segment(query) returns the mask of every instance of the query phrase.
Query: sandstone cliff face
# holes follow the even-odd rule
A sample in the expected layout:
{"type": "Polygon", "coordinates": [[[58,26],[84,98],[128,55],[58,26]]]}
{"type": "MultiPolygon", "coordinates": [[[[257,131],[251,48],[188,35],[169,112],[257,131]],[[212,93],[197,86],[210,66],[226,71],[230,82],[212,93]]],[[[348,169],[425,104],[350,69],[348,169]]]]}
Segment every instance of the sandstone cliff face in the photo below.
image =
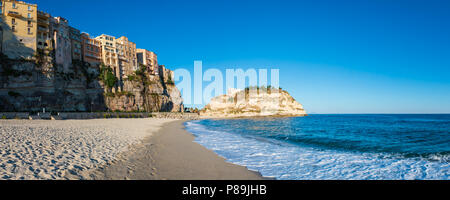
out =
{"type": "Polygon", "coordinates": [[[213,98],[210,103],[200,112],[201,116],[206,117],[228,118],[239,117],[251,117],[274,116],[305,116],[306,113],[302,105],[295,100],[288,92],[282,90],[270,91],[255,88],[253,89],[241,90],[231,89],[227,94],[213,98]]]}
{"type": "Polygon", "coordinates": [[[124,81],[124,92],[111,95],[111,93],[105,93],[104,84],[97,78],[99,73],[98,67],[91,67],[83,63],[74,63],[70,70],[65,69],[61,66],[50,62],[36,63],[35,61],[19,60],[12,60],[2,55],[0,58],[0,111],[5,112],[20,112],[41,111],[44,107],[46,111],[67,112],[112,111],[140,111],[163,112],[182,112],[184,109],[181,95],[177,88],[173,85],[163,81],[164,76],[155,76],[151,77],[147,75],[151,81],[145,84],[134,81],[124,81]]]}
{"type": "Polygon", "coordinates": [[[147,83],[139,81],[124,81],[124,92],[122,95],[108,96],[105,97],[106,104],[109,109],[113,111],[142,111],[144,110],[150,112],[184,112],[183,100],[180,92],[175,85],[169,84],[163,81],[164,79],[160,76],[148,76],[149,81],[147,83]]]}
{"type": "Polygon", "coordinates": [[[0,111],[17,112],[42,111],[42,107],[49,111],[86,111],[106,109],[103,99],[103,90],[97,82],[93,81],[88,81],[88,76],[96,76],[91,74],[84,74],[80,66],[74,66],[72,70],[68,71],[63,71],[62,67],[49,63],[37,64],[33,61],[21,60],[12,60],[2,57],[0,67],[0,111]]]}

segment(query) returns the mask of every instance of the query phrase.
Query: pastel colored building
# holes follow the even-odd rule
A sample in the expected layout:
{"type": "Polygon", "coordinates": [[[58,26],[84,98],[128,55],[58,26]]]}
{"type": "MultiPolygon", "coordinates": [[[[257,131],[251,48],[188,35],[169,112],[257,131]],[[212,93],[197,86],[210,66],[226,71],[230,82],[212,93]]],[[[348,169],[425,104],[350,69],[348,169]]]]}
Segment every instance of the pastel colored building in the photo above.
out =
{"type": "Polygon", "coordinates": [[[88,63],[92,66],[97,66],[101,64],[102,60],[102,53],[101,42],[95,39],[90,37],[91,36],[87,33],[83,33],[81,34],[82,46],[82,59],[83,61],[88,63]]]}
{"type": "Polygon", "coordinates": [[[138,63],[146,66],[147,67],[147,71],[152,75],[158,75],[158,66],[157,55],[153,52],[149,51],[145,49],[137,49],[137,55],[138,63]]]}
{"type": "Polygon", "coordinates": [[[0,37],[1,47],[2,53],[3,53],[12,58],[32,58],[34,55],[37,48],[37,28],[38,14],[37,5],[20,1],[8,0],[1,0],[0,7],[1,12],[0,25],[1,36],[0,37]]]}
{"type": "Polygon", "coordinates": [[[37,49],[43,50],[46,52],[53,50],[52,37],[52,35],[50,31],[50,18],[51,18],[50,14],[46,13],[42,11],[38,11],[37,18],[38,16],[37,27],[37,49]]]}
{"type": "Polygon", "coordinates": [[[82,59],[82,47],[81,32],[77,29],[70,26],[69,27],[69,35],[71,43],[71,55],[73,60],[77,60],[81,61],[82,59]]]}
{"type": "Polygon", "coordinates": [[[136,44],[128,40],[128,38],[124,36],[121,37],[115,40],[116,42],[117,52],[119,60],[119,66],[122,68],[123,72],[123,78],[127,78],[128,75],[132,75],[137,69],[138,71],[138,65],[136,53],[136,44]]]}
{"type": "Polygon", "coordinates": [[[53,34],[53,38],[55,50],[55,58],[56,64],[62,66],[63,71],[66,72],[70,71],[72,64],[72,51],[70,35],[68,21],[65,19],[61,17],[55,17],[51,19],[51,29],[53,34]]]}
{"type": "Polygon", "coordinates": [[[118,86],[118,90],[121,91],[123,90],[123,80],[135,72],[138,68],[138,63],[136,53],[136,44],[128,40],[128,38],[123,36],[118,38],[104,34],[95,38],[100,42],[101,46],[102,62],[113,69],[115,76],[119,79],[118,86]]]}
{"type": "Polygon", "coordinates": [[[157,55],[153,52],[143,49],[137,49],[136,44],[124,36],[118,38],[104,34],[95,38],[91,38],[89,34],[80,32],[77,28],[70,26],[68,20],[61,17],[53,17],[49,14],[38,10],[38,5],[14,0],[0,0],[0,51],[9,57],[14,58],[31,58],[36,55],[42,53],[48,58],[47,61],[56,63],[55,69],[70,73],[73,70],[72,61],[83,61],[88,63],[92,66],[98,66],[102,63],[112,68],[115,75],[118,79],[117,89],[122,90],[123,86],[123,80],[136,72],[141,64],[146,66],[146,70],[152,75],[164,74],[166,72],[165,68],[158,65],[157,55]]]}
{"type": "Polygon", "coordinates": [[[117,52],[118,52],[117,47],[114,36],[110,36],[105,34],[102,34],[102,35],[95,38],[96,40],[100,42],[101,47],[102,57],[101,61],[106,65],[112,68],[116,77],[122,77],[122,72],[119,65],[119,60],[117,52]]]}
{"type": "Polygon", "coordinates": [[[161,79],[165,82],[171,81],[173,82],[174,75],[174,71],[172,71],[166,68],[165,65],[159,65],[158,67],[159,75],[161,79]]]}

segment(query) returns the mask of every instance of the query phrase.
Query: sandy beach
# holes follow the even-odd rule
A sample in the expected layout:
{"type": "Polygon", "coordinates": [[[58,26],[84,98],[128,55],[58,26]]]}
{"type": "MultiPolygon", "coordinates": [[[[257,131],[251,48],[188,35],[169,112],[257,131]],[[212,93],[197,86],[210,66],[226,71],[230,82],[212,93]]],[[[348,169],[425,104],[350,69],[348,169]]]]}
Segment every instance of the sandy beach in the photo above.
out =
{"type": "Polygon", "coordinates": [[[50,121],[6,120],[0,120],[0,180],[140,180],[208,180],[263,179],[258,173],[252,172],[243,167],[228,163],[216,154],[198,144],[193,142],[194,136],[184,130],[183,121],[171,119],[107,119],[85,120],[50,121]]]}
{"type": "Polygon", "coordinates": [[[95,179],[118,180],[217,180],[259,180],[263,179],[259,173],[253,172],[244,167],[232,164],[227,162],[212,151],[194,142],[194,136],[184,130],[183,121],[180,120],[169,123],[152,136],[146,138],[140,145],[134,146],[133,150],[129,151],[122,155],[121,159],[106,167],[95,172],[95,179]]]}

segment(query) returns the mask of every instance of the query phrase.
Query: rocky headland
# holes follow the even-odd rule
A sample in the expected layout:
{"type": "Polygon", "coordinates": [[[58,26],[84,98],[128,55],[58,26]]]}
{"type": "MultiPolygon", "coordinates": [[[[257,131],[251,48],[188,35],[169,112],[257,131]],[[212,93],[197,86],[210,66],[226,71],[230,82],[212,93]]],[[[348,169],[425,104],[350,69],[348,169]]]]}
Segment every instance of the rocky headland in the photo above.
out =
{"type": "Polygon", "coordinates": [[[302,105],[293,98],[288,92],[281,89],[276,89],[269,87],[269,89],[265,87],[251,87],[244,90],[230,89],[227,94],[213,98],[209,104],[205,106],[205,108],[200,111],[200,115],[204,118],[231,118],[254,117],[283,117],[306,116],[307,114],[302,105]]]}

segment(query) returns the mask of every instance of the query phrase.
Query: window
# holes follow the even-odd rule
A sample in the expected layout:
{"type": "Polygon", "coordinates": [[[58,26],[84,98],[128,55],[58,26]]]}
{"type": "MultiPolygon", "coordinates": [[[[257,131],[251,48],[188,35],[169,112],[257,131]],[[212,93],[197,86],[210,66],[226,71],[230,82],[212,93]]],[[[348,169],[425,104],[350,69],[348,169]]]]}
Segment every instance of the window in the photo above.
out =
{"type": "Polygon", "coordinates": [[[28,6],[28,11],[31,11],[31,6],[28,6]]]}
{"type": "Polygon", "coordinates": [[[15,18],[12,18],[12,22],[11,22],[13,25],[16,24],[15,18]]]}
{"type": "Polygon", "coordinates": [[[12,26],[12,32],[16,32],[15,26],[12,26]]]}
{"type": "Polygon", "coordinates": [[[31,27],[32,26],[31,21],[28,20],[28,26],[31,27]]]}
{"type": "Polygon", "coordinates": [[[32,18],[30,13],[28,13],[28,18],[31,19],[32,18]]]}
{"type": "Polygon", "coordinates": [[[31,28],[28,28],[28,34],[31,34],[31,28]]]}
{"type": "Polygon", "coordinates": [[[17,8],[15,1],[14,3],[13,1],[12,6],[13,8],[17,8]]]}

